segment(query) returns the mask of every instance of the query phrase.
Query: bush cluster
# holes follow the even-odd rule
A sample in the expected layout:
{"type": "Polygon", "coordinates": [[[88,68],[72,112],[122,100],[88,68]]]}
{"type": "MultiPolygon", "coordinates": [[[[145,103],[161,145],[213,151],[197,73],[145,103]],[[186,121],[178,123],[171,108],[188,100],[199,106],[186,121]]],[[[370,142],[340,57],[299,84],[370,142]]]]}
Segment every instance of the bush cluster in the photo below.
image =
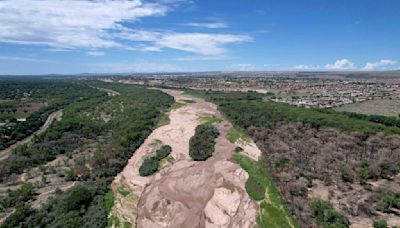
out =
{"type": "Polygon", "coordinates": [[[390,213],[391,213],[393,208],[398,209],[400,209],[400,193],[398,193],[391,191],[387,191],[383,193],[379,199],[376,204],[376,209],[383,212],[390,213]]]}
{"type": "Polygon", "coordinates": [[[197,126],[195,130],[195,135],[190,139],[189,144],[189,154],[193,160],[198,161],[203,161],[211,157],[214,151],[215,141],[219,134],[218,130],[213,126],[208,124],[202,124],[198,126],[197,126]]]}
{"type": "Polygon", "coordinates": [[[169,156],[172,150],[172,148],[168,145],[164,145],[158,150],[156,152],[155,156],[145,158],[142,164],[139,169],[139,174],[142,176],[149,176],[153,174],[158,171],[160,161],[165,158],[169,156]]]}
{"type": "Polygon", "coordinates": [[[388,226],[387,221],[382,219],[375,219],[373,222],[373,228],[387,228],[388,226]]]}
{"type": "Polygon", "coordinates": [[[0,212],[4,211],[7,208],[15,206],[18,204],[21,204],[31,199],[34,193],[33,191],[34,187],[31,183],[28,183],[24,184],[19,188],[13,191],[9,192],[8,196],[0,198],[0,212]]]}
{"type": "Polygon", "coordinates": [[[324,228],[335,227],[341,227],[345,228],[350,226],[350,223],[348,219],[342,214],[336,211],[330,203],[326,201],[320,200],[315,200],[310,203],[310,207],[312,214],[312,215],[316,220],[317,224],[324,228]]]}
{"type": "Polygon", "coordinates": [[[3,222],[2,227],[6,228],[10,227],[68,227],[72,228],[93,227],[105,227],[107,223],[107,216],[104,204],[104,196],[106,188],[104,181],[103,184],[94,182],[90,183],[79,184],[66,192],[56,196],[56,197],[48,202],[41,209],[33,209],[25,204],[17,206],[15,212],[3,222]]]}

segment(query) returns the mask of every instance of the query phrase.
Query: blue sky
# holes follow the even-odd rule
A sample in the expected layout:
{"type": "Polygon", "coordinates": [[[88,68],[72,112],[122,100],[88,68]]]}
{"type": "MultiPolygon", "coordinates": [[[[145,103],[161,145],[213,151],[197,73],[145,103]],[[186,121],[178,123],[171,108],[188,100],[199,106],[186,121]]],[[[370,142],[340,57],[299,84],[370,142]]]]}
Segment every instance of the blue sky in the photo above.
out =
{"type": "Polygon", "coordinates": [[[396,0],[203,0],[161,0],[155,1],[135,0],[129,1],[91,0],[1,0],[0,5],[0,74],[45,74],[52,73],[71,74],[87,72],[102,73],[196,71],[275,70],[388,70],[400,68],[400,1],[396,0]]]}

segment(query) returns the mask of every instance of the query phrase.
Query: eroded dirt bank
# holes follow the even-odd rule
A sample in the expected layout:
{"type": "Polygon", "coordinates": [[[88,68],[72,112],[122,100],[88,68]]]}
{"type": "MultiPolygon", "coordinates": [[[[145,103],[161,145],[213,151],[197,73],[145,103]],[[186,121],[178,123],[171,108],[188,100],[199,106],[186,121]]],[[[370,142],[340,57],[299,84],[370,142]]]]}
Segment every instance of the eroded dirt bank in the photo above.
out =
{"type": "MultiPolygon", "coordinates": [[[[251,200],[245,190],[245,183],[248,177],[247,173],[236,164],[229,160],[236,145],[226,140],[226,135],[231,125],[221,115],[217,110],[216,106],[201,99],[182,94],[182,92],[174,90],[163,90],[177,100],[193,100],[193,103],[189,102],[184,106],[174,110],[169,113],[170,124],[155,129],[142,145],[134,154],[125,168],[115,179],[112,185],[115,198],[115,203],[110,215],[111,219],[118,219],[120,225],[127,221],[135,227],[242,227],[255,227],[258,210],[258,204],[251,200]],[[193,162],[189,156],[189,140],[194,134],[195,128],[200,122],[199,117],[207,115],[217,116],[223,120],[216,125],[220,133],[213,157],[203,162],[193,162]],[[160,144],[171,145],[173,160],[152,177],[140,177],[138,170],[144,158],[153,152],[160,144]]],[[[249,142],[249,156],[257,158],[260,152],[253,142],[249,142]]]]}

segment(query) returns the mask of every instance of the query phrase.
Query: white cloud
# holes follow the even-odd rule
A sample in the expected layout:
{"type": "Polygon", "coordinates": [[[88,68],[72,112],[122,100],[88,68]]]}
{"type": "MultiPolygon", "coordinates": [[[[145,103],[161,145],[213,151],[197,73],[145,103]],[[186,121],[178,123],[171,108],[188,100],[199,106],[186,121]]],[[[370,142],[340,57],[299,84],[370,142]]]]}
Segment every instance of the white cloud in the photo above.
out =
{"type": "Polygon", "coordinates": [[[228,24],[227,24],[223,22],[211,22],[207,23],[190,23],[184,24],[184,25],[188,26],[204,28],[214,29],[227,28],[229,27],[228,24]]]}
{"type": "Polygon", "coordinates": [[[94,51],[93,51],[86,52],[87,55],[92,56],[103,56],[106,54],[104,52],[94,51]]]}
{"type": "Polygon", "coordinates": [[[163,34],[155,43],[157,46],[171,48],[194,53],[205,55],[220,55],[226,53],[226,49],[224,47],[225,44],[233,43],[251,41],[251,37],[244,35],[218,34],[192,33],[173,33],[169,34],[163,34]]]}
{"type": "Polygon", "coordinates": [[[231,43],[248,42],[252,40],[251,36],[245,35],[222,34],[206,33],[180,33],[164,31],[163,32],[149,31],[137,31],[129,29],[124,29],[123,36],[126,40],[134,41],[147,42],[146,44],[133,47],[129,47],[133,50],[156,51],[160,51],[165,48],[175,49],[202,55],[211,56],[222,55],[227,52],[226,45],[231,43]]]}
{"type": "Polygon", "coordinates": [[[33,62],[45,62],[50,63],[54,62],[54,61],[42,59],[31,58],[23,57],[7,56],[0,56],[0,60],[11,61],[16,61],[33,62]]]}
{"type": "Polygon", "coordinates": [[[354,69],[357,67],[352,62],[347,59],[339,59],[341,60],[337,60],[334,64],[326,64],[325,67],[326,69],[335,70],[349,70],[354,69]]]}
{"type": "MultiPolygon", "coordinates": [[[[170,48],[205,55],[218,55],[226,52],[225,45],[231,43],[236,43],[252,40],[249,36],[245,35],[202,33],[179,33],[171,31],[165,31],[158,32],[132,29],[127,27],[127,23],[131,23],[146,17],[162,16],[174,9],[178,5],[188,1],[182,0],[145,1],[141,0],[118,0],[114,1],[106,0],[39,0],[2,0],[0,4],[0,42],[20,44],[42,45],[55,50],[85,49],[91,51],[98,49],[115,48],[137,51],[160,51],[164,48],[170,48]]],[[[215,27],[222,27],[224,23],[209,23],[202,26],[215,27]]]]}
{"type": "Polygon", "coordinates": [[[77,48],[81,47],[104,48],[121,46],[122,45],[105,37],[108,32],[117,32],[122,26],[120,23],[124,21],[134,21],[144,17],[164,15],[168,9],[165,5],[157,4],[148,4],[144,3],[139,0],[126,1],[124,0],[118,1],[96,0],[98,1],[78,0],[73,1],[65,0],[56,1],[52,0],[33,1],[31,0],[7,0],[5,1],[0,1],[0,41],[24,44],[39,44],[46,45],[58,48],[77,48]]]}
{"type": "Polygon", "coordinates": [[[396,63],[397,62],[392,60],[386,59],[384,59],[377,62],[369,62],[365,65],[363,69],[366,70],[385,70],[387,66],[395,65],[396,63]]]}

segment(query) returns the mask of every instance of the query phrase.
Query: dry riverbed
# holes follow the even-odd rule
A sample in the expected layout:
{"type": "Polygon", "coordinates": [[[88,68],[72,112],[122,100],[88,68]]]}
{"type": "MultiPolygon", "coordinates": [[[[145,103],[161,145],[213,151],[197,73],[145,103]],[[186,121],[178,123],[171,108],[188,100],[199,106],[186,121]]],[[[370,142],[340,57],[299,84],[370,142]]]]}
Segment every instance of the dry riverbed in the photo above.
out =
{"type": "MultiPolygon", "coordinates": [[[[226,135],[232,126],[219,112],[214,104],[207,102],[202,99],[193,97],[176,90],[162,90],[174,97],[177,102],[182,101],[186,104],[169,112],[169,123],[154,130],[141,146],[134,154],[125,168],[115,179],[112,185],[115,200],[110,215],[110,220],[122,227],[125,223],[134,227],[221,227],[238,227],[243,228],[255,226],[258,213],[258,204],[249,197],[245,189],[245,185],[248,175],[239,165],[231,161],[232,154],[237,145],[228,141],[226,135]],[[215,125],[220,132],[213,157],[203,162],[192,161],[189,156],[189,140],[194,134],[196,126],[200,124],[203,116],[213,116],[222,120],[215,125]],[[171,160],[170,158],[155,175],[148,177],[140,177],[138,170],[144,158],[155,151],[162,144],[172,146],[171,160]],[[194,102],[186,102],[190,99],[194,102]]],[[[248,156],[257,159],[261,152],[254,143],[251,141],[240,145],[246,154],[248,148],[248,156]]]]}

